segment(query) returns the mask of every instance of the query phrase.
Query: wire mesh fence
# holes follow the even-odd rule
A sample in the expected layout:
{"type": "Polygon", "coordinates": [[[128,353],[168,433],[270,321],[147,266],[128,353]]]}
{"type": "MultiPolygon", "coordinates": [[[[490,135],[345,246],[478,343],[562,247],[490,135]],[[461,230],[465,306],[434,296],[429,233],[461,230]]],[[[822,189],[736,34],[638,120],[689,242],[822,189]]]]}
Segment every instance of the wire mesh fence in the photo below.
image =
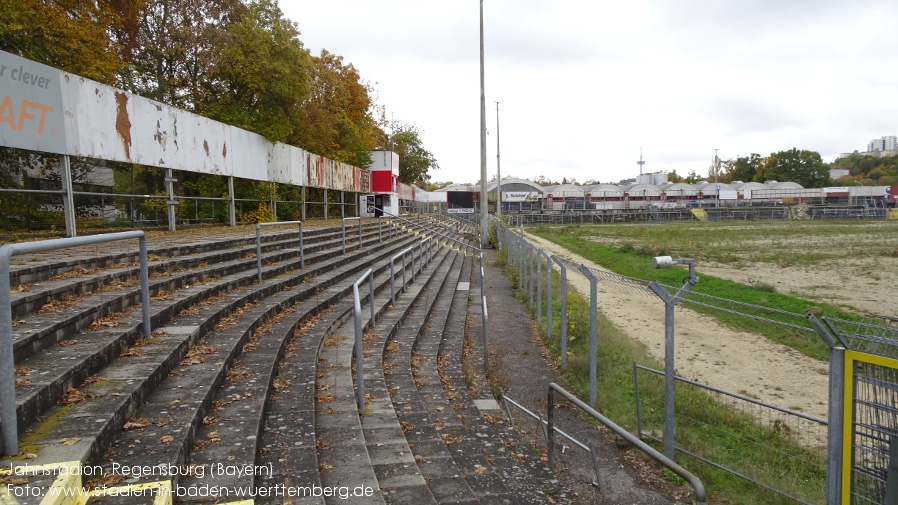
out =
{"type": "Polygon", "coordinates": [[[846,380],[852,381],[846,391],[846,425],[849,429],[843,447],[849,477],[841,483],[846,486],[851,503],[862,505],[884,505],[898,502],[898,477],[893,470],[898,467],[898,319],[886,316],[868,315],[861,322],[823,317],[824,322],[840,343],[848,350],[845,369],[846,380]]]}
{"type": "Polygon", "coordinates": [[[824,321],[840,341],[843,346],[847,349],[894,359],[898,359],[898,318],[874,315],[868,315],[861,320],[853,321],[834,318],[824,317],[824,321]]]}
{"type": "MultiPolygon", "coordinates": [[[[826,421],[750,398],[677,377],[676,418],[678,429],[675,447],[680,452],[750,481],[779,496],[787,503],[824,504],[825,500],[823,484],[826,477],[826,457],[827,425],[826,421]]],[[[634,377],[639,436],[660,442],[663,424],[663,372],[634,364],[634,377]]]]}
{"type": "MultiPolygon", "coordinates": [[[[852,433],[850,444],[851,468],[850,491],[852,502],[860,505],[895,503],[887,498],[887,486],[890,463],[898,451],[892,441],[898,441],[898,369],[873,363],[865,363],[857,362],[854,368],[854,391],[852,433]]],[[[898,497],[892,496],[892,500],[898,497]]]]}

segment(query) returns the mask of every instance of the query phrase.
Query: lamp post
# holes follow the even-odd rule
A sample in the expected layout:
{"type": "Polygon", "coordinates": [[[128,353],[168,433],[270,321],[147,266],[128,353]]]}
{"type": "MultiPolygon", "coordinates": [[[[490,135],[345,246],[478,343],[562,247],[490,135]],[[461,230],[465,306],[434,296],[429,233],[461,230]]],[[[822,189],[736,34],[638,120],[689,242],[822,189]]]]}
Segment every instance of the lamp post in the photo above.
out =
{"type": "Polygon", "coordinates": [[[715,148],[714,171],[714,181],[716,189],[716,207],[719,208],[720,206],[720,197],[719,195],[720,187],[718,183],[718,176],[720,164],[718,154],[718,150],[719,149],[715,148]]]}
{"type": "Polygon", "coordinates": [[[484,76],[484,47],[483,24],[483,0],[480,0],[480,106],[481,132],[480,136],[481,150],[481,189],[480,187],[481,199],[480,237],[481,248],[485,246],[488,242],[488,206],[486,186],[487,182],[486,153],[486,120],[484,76]]]}

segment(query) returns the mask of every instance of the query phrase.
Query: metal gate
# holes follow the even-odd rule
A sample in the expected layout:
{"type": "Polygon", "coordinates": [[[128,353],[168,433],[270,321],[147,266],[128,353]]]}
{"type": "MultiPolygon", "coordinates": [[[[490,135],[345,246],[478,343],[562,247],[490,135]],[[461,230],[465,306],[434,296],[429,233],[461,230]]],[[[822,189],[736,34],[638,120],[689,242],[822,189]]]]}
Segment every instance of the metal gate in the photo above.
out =
{"type": "Polygon", "coordinates": [[[841,483],[840,503],[855,505],[882,505],[898,503],[898,318],[869,316],[862,321],[848,321],[823,317],[823,321],[844,349],[844,407],[841,443],[841,483]]]}

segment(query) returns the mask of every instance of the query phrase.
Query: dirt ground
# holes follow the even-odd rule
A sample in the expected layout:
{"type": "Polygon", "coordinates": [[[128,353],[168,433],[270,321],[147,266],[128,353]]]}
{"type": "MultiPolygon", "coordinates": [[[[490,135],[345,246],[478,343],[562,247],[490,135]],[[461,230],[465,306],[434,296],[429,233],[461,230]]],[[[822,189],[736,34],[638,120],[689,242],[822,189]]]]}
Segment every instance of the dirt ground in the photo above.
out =
{"type": "Polygon", "coordinates": [[[701,265],[700,270],[705,274],[746,284],[762,282],[775,286],[777,291],[846,308],[859,313],[892,316],[898,316],[898,309],[894,295],[898,280],[898,258],[852,256],[839,261],[827,262],[810,267],[802,266],[781,267],[774,264],[755,263],[749,268],[735,269],[729,266],[711,263],[701,265]]]}
{"type": "MultiPolygon", "coordinates": [[[[769,403],[825,419],[827,408],[828,364],[808,357],[790,348],[754,334],[736,331],[720,324],[713,318],[693,311],[682,305],[676,308],[675,357],[677,374],[727,391],[745,394],[769,403]]],[[[639,294],[600,282],[598,286],[599,308],[609,321],[635,340],[643,343],[650,354],[660,361],[664,360],[664,305],[655,295],[639,294]]],[[[597,270],[605,269],[549,241],[527,234],[527,240],[548,253],[597,270]]],[[[590,283],[581,273],[568,271],[568,287],[588,296],[590,283]]],[[[696,270],[699,277],[704,273],[740,281],[733,273],[748,274],[738,270],[702,266],[696,270]]],[[[770,272],[769,280],[757,269],[752,268],[750,274],[755,281],[778,284],[789,281],[782,271],[770,272]]],[[[869,303],[870,310],[880,313],[888,312],[888,306],[869,303]]],[[[862,296],[855,306],[868,303],[875,296],[862,296]]],[[[797,292],[811,287],[795,286],[797,292]]]]}

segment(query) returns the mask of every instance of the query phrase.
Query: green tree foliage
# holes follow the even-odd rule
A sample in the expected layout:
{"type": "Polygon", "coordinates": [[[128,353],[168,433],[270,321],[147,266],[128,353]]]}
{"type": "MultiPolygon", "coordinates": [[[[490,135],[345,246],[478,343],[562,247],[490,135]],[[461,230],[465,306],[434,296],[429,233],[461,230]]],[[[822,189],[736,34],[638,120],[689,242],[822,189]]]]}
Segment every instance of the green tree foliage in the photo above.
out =
{"type": "Polygon", "coordinates": [[[829,173],[829,167],[824,164],[819,153],[812,151],[794,149],[773,153],[762,162],[755,177],[756,182],[764,182],[770,180],[796,182],[806,188],[818,188],[826,186],[830,182],[829,173]]]}
{"type": "Polygon", "coordinates": [[[433,154],[425,149],[418,129],[415,125],[402,122],[393,122],[393,132],[389,136],[387,148],[399,154],[399,180],[403,183],[424,186],[429,182],[431,176],[428,171],[439,169],[437,161],[433,154]]]}
{"type": "Polygon", "coordinates": [[[681,176],[677,173],[675,169],[668,174],[668,181],[672,183],[681,183],[685,181],[684,177],[681,176]]]}
{"type": "Polygon", "coordinates": [[[351,64],[345,65],[342,57],[322,50],[320,57],[311,57],[310,76],[310,94],[303,104],[303,113],[296,143],[315,153],[358,166],[367,167],[371,162],[368,152],[374,149],[382,134],[370,112],[372,105],[369,88],[361,79],[360,74],[351,64]]]}
{"type": "Polygon", "coordinates": [[[836,159],[829,167],[836,169],[849,169],[849,176],[840,178],[838,183],[844,185],[859,183],[863,185],[883,185],[887,186],[898,185],[898,156],[888,156],[880,157],[855,153],[836,159]]]}
{"type": "Polygon", "coordinates": [[[270,0],[259,0],[250,4],[248,10],[239,21],[228,25],[222,47],[216,49],[216,56],[211,68],[201,112],[214,119],[261,134],[273,142],[288,142],[296,136],[301,115],[301,105],[308,95],[309,84],[308,71],[311,59],[298,38],[299,32],[294,22],[285,19],[276,3],[270,0]]]}
{"type": "Polygon", "coordinates": [[[208,73],[225,41],[227,26],[239,20],[248,10],[239,0],[218,0],[214,2],[205,2],[201,0],[157,0],[150,2],[142,2],[143,6],[136,13],[134,22],[126,24],[117,33],[122,59],[128,63],[119,74],[120,86],[139,95],[192,111],[198,112],[203,99],[204,84],[210,80],[208,73]]]}
{"type": "Polygon", "coordinates": [[[123,65],[118,49],[118,44],[112,36],[134,20],[136,6],[140,6],[143,2],[139,0],[132,2],[121,0],[98,0],[94,1],[68,0],[45,1],[39,0],[4,0],[0,6],[0,49],[36,61],[108,84],[115,84],[115,77],[123,65]]]}
{"type": "Polygon", "coordinates": [[[734,160],[724,162],[721,173],[718,178],[720,182],[730,183],[736,181],[748,182],[754,181],[762,162],[761,156],[757,153],[753,153],[747,157],[738,157],[734,160]]]}

